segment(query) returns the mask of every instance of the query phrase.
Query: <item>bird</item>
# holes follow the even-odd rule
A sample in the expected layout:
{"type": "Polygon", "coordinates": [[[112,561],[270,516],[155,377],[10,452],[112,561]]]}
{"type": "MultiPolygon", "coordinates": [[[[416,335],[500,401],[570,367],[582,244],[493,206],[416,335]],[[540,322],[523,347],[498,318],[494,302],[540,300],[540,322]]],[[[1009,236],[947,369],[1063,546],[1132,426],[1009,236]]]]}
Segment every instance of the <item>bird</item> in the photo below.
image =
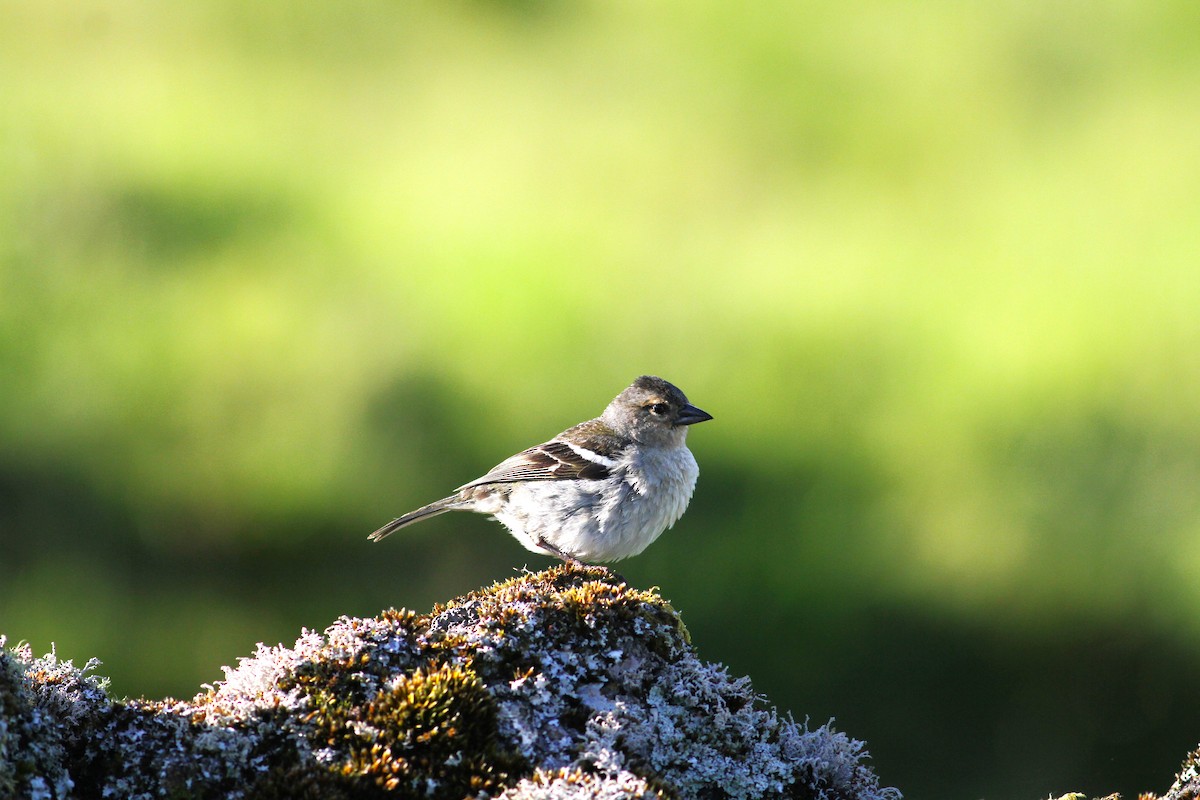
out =
{"type": "Polygon", "coordinates": [[[368,538],[377,542],[405,526],[450,511],[467,511],[489,515],[501,523],[528,550],[567,562],[596,564],[617,561],[639,554],[682,516],[694,491],[700,468],[685,442],[690,426],[714,418],[690,403],[682,391],[661,377],[642,375],[614,398],[599,416],[569,428],[547,441],[509,457],[480,477],[459,487],[450,495],[398,517],[372,533],[368,538]]]}

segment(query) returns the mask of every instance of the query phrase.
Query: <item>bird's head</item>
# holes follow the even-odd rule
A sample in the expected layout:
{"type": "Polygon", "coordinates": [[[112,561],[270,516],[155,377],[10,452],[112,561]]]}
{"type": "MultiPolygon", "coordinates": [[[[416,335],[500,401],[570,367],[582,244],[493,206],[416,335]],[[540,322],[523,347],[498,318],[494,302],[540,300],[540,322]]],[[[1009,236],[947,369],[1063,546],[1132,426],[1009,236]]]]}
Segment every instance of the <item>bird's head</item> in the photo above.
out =
{"type": "Polygon", "coordinates": [[[683,392],[667,381],[654,376],[642,376],[617,396],[605,410],[602,419],[617,432],[641,444],[654,445],[682,444],[686,436],[688,426],[711,419],[711,415],[690,404],[683,392]]]}

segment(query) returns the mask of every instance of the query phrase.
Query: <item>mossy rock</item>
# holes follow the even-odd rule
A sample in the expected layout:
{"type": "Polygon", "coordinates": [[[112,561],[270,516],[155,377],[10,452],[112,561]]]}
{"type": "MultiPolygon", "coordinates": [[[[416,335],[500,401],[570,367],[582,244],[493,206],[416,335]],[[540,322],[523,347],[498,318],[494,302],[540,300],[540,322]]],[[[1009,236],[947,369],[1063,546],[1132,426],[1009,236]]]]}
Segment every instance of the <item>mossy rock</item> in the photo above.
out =
{"type": "Polygon", "coordinates": [[[863,745],[825,726],[812,730],[764,705],[746,678],[731,678],[722,666],[699,661],[677,612],[655,592],[636,591],[603,567],[564,566],[511,579],[436,607],[427,615],[393,608],[372,619],[341,618],[321,634],[305,631],[292,647],[264,647],[226,672],[226,679],[187,702],[109,699],[103,681],[51,655],[37,659],[25,645],[0,656],[0,793],[43,797],[314,798],[503,798],[510,800],[601,797],[605,800],[797,798],[896,800],[898,791],[882,787],[868,765],[863,745]]]}

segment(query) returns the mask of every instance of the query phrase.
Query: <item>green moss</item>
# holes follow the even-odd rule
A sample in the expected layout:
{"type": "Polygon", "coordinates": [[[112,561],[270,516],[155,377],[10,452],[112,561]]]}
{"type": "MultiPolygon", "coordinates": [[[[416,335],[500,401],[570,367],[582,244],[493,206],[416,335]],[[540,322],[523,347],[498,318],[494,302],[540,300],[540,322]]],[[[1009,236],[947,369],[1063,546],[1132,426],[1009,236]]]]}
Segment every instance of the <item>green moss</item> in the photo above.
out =
{"type": "Polygon", "coordinates": [[[348,800],[368,794],[378,794],[378,792],[355,790],[354,782],[337,773],[321,769],[313,769],[293,757],[275,766],[262,778],[256,782],[248,796],[248,800],[348,800]]]}
{"type": "Polygon", "coordinates": [[[608,568],[577,564],[564,564],[535,574],[523,575],[464,596],[444,606],[436,606],[429,616],[434,617],[456,608],[472,607],[479,620],[494,628],[508,628],[524,613],[521,609],[536,608],[548,617],[547,634],[561,633],[564,637],[583,628],[594,630],[626,630],[626,625],[640,618],[648,624],[641,626],[651,638],[647,644],[655,653],[668,659],[678,655],[680,643],[690,644],[690,636],[676,610],[655,591],[633,589],[608,568]]]}
{"type": "Polygon", "coordinates": [[[454,800],[483,791],[496,794],[527,768],[520,757],[502,746],[498,738],[495,703],[476,674],[467,666],[431,663],[390,680],[370,698],[358,698],[362,684],[352,678],[355,674],[348,661],[360,668],[372,663],[365,653],[336,665],[315,665],[300,682],[308,682],[313,709],[308,720],[316,726],[318,747],[327,747],[337,755],[329,770],[342,781],[321,779],[312,788],[321,788],[331,783],[354,788],[354,794],[383,792],[393,796],[454,800]]]}

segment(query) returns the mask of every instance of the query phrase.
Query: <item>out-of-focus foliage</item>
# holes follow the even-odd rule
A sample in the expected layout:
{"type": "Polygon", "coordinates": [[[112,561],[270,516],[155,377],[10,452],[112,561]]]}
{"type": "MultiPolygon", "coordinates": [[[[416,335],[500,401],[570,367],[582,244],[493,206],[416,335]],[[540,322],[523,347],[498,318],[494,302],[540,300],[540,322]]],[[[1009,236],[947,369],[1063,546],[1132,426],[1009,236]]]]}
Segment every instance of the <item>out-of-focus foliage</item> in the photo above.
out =
{"type": "Polygon", "coordinates": [[[1200,19],[1191,3],[810,4],[393,2],[153,4],[0,2],[0,630],[83,661],[99,655],[117,693],[188,695],[254,646],[392,604],[421,609],[535,561],[489,522],[446,516],[376,546],[364,540],[376,525],[477,475],[506,455],[595,413],[638,373],[661,373],[716,417],[690,436],[703,472],[692,508],[673,532],[619,571],[639,586],[657,585],[681,609],[704,656],[751,675],[775,703],[869,741],[881,777],[915,797],[1155,790],[1200,735],[1200,491],[1200,19]]]}

